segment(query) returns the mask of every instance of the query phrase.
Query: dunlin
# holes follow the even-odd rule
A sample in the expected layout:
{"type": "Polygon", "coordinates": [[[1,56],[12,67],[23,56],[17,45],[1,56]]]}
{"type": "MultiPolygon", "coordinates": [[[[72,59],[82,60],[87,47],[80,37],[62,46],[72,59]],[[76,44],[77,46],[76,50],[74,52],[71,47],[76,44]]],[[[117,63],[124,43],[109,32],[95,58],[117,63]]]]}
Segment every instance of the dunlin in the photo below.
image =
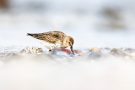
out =
{"type": "Polygon", "coordinates": [[[53,49],[60,48],[66,48],[70,47],[71,52],[74,54],[74,52],[73,48],[74,40],[71,36],[69,36],[64,33],[60,31],[48,31],[50,32],[38,33],[27,33],[28,36],[31,36],[37,39],[45,42],[45,46],[50,50],[48,51],[52,51],[53,49]]]}

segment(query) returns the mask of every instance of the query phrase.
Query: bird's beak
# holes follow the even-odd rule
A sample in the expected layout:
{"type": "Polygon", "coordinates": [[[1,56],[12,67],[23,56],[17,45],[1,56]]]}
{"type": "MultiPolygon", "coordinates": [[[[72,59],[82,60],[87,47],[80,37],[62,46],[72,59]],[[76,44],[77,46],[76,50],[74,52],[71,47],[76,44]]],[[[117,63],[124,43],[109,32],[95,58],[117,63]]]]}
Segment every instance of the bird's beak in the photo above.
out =
{"type": "Polygon", "coordinates": [[[72,53],[74,56],[74,52],[72,44],[70,48],[72,53]]]}

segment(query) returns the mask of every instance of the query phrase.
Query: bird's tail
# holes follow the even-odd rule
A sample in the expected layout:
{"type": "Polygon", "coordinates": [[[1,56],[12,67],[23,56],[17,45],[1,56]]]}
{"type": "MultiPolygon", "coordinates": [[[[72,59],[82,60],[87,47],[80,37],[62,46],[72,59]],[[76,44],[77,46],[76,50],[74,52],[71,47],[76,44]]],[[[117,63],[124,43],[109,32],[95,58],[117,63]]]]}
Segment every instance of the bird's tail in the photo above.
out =
{"type": "Polygon", "coordinates": [[[40,35],[36,34],[27,33],[27,36],[31,36],[35,38],[36,38],[40,35]]]}
{"type": "Polygon", "coordinates": [[[27,36],[32,36],[32,34],[28,33],[27,32],[27,36]]]}

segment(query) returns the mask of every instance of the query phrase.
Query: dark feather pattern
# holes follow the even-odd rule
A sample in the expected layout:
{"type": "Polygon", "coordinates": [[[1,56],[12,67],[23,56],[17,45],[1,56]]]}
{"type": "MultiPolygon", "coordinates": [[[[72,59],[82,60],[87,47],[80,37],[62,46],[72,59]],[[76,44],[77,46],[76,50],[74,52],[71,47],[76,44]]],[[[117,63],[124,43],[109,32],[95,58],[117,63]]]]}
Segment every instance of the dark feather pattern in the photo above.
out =
{"type": "Polygon", "coordinates": [[[58,41],[63,41],[63,39],[65,36],[66,35],[62,32],[58,31],[52,31],[48,32],[42,33],[31,34],[29,33],[26,35],[31,36],[37,39],[46,41],[47,42],[52,43],[56,43],[58,41]]]}

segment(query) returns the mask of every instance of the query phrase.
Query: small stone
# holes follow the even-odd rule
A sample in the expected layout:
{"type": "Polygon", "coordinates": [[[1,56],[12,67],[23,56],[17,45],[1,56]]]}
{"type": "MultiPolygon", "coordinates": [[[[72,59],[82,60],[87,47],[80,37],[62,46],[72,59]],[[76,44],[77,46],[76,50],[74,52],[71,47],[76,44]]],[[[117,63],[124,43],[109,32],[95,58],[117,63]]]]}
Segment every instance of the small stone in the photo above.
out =
{"type": "Polygon", "coordinates": [[[43,53],[43,52],[42,48],[33,47],[31,48],[28,47],[23,49],[19,52],[25,54],[39,54],[43,53]]]}

